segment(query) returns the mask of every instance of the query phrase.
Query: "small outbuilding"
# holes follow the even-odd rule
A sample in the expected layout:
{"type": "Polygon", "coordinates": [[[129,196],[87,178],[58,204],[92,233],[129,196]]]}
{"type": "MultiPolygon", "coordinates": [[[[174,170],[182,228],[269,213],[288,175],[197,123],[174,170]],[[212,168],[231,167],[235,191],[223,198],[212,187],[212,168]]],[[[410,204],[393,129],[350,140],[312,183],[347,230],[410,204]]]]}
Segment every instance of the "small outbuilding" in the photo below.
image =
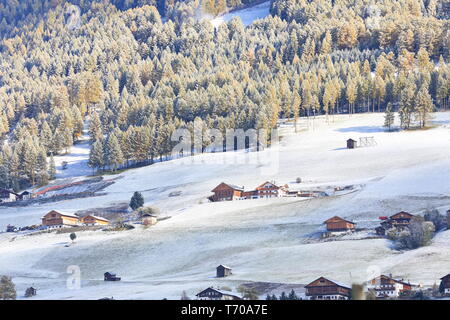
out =
{"type": "Polygon", "coordinates": [[[223,265],[219,265],[216,269],[217,278],[227,277],[228,276],[232,275],[232,269],[230,267],[223,265]]]}
{"type": "Polygon", "coordinates": [[[33,194],[32,193],[28,191],[25,191],[20,194],[20,199],[23,200],[29,200],[33,198],[33,194]]]}
{"type": "Polygon", "coordinates": [[[347,142],[347,149],[353,149],[357,147],[357,141],[356,141],[352,139],[348,139],[347,142]]]}
{"type": "Polygon", "coordinates": [[[450,274],[447,274],[447,275],[443,277],[440,279],[441,281],[440,285],[439,290],[442,294],[448,297],[449,295],[450,297],[450,274]]]}
{"type": "Polygon", "coordinates": [[[122,279],[119,277],[117,277],[115,273],[107,272],[104,275],[104,281],[119,281],[122,279]]]}
{"type": "Polygon", "coordinates": [[[349,221],[337,216],[335,216],[325,221],[324,224],[326,224],[327,231],[332,232],[336,232],[351,231],[355,230],[355,228],[356,224],[350,221],[349,221]]]}
{"type": "Polygon", "coordinates": [[[25,297],[28,298],[36,295],[37,294],[37,290],[35,288],[31,287],[30,287],[26,289],[25,293],[25,297]]]}

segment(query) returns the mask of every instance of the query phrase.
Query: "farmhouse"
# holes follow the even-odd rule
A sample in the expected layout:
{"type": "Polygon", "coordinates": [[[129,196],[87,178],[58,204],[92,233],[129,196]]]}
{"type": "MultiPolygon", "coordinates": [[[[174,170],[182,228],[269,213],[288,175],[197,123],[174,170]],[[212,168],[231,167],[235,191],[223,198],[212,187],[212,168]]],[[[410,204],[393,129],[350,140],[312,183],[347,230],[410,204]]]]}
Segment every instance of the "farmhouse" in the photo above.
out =
{"type": "Polygon", "coordinates": [[[249,199],[272,198],[288,196],[288,185],[281,186],[277,186],[274,182],[267,181],[259,186],[254,190],[249,191],[245,191],[244,187],[240,187],[223,182],[211,191],[215,194],[209,198],[212,202],[223,201],[227,201],[249,199]]]}
{"type": "Polygon", "coordinates": [[[0,203],[4,203],[13,202],[17,201],[20,197],[18,194],[10,190],[4,189],[0,189],[0,203]]]}
{"type": "Polygon", "coordinates": [[[351,288],[345,285],[339,283],[331,280],[321,277],[314,281],[309,284],[305,286],[306,290],[306,296],[311,300],[348,300],[351,295],[351,288]]]}
{"type": "Polygon", "coordinates": [[[355,223],[349,221],[337,216],[335,216],[325,221],[324,224],[326,224],[327,231],[332,232],[334,232],[351,231],[355,229],[355,223]]]}
{"type": "Polygon", "coordinates": [[[393,279],[392,276],[381,275],[367,282],[367,288],[374,290],[377,298],[397,298],[400,294],[404,292],[411,291],[414,285],[407,283],[402,280],[393,279]]]}
{"type": "Polygon", "coordinates": [[[268,198],[281,197],[286,195],[287,193],[288,186],[287,185],[283,186],[278,186],[273,182],[271,182],[267,181],[256,188],[256,193],[258,198],[268,198]]]}
{"type": "Polygon", "coordinates": [[[211,200],[215,202],[218,201],[229,201],[242,199],[244,190],[244,188],[222,182],[222,183],[212,190],[214,194],[211,198],[211,200]]]}
{"type": "Polygon", "coordinates": [[[356,141],[352,139],[348,139],[347,142],[347,149],[353,149],[357,147],[357,141],[356,141]]]}
{"type": "Polygon", "coordinates": [[[198,301],[199,300],[242,300],[241,296],[235,293],[228,291],[217,289],[211,287],[202,291],[196,295],[198,301]]]}
{"type": "Polygon", "coordinates": [[[216,269],[216,273],[218,278],[225,277],[226,277],[232,274],[232,269],[230,267],[222,265],[219,265],[216,269]]]}
{"type": "Polygon", "coordinates": [[[442,293],[446,296],[450,296],[450,274],[447,274],[447,275],[443,277],[439,280],[441,280],[440,286],[439,288],[442,293]]]}
{"type": "Polygon", "coordinates": [[[42,218],[42,225],[51,228],[60,228],[66,226],[78,226],[80,221],[78,216],[72,214],[59,212],[59,211],[52,210],[44,216],[42,218]]]}
{"type": "Polygon", "coordinates": [[[109,220],[105,218],[92,215],[87,215],[89,216],[82,217],[80,220],[83,225],[88,226],[109,225],[109,220]]]}
{"type": "Polygon", "coordinates": [[[411,219],[415,216],[405,211],[401,211],[391,216],[388,221],[391,225],[397,227],[397,228],[401,228],[405,227],[409,225],[411,220],[411,219]]]}

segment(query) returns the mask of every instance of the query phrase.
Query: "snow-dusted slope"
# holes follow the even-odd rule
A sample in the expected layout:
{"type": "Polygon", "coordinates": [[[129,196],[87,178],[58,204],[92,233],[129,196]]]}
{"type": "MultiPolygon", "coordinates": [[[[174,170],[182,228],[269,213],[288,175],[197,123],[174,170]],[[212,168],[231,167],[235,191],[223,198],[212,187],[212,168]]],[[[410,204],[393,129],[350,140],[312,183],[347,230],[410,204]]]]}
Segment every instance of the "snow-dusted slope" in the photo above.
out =
{"type": "MultiPolygon", "coordinates": [[[[191,296],[209,285],[224,285],[234,288],[241,282],[258,281],[305,283],[323,275],[348,283],[365,279],[370,271],[376,269],[417,282],[432,284],[447,273],[450,260],[450,231],[438,235],[431,246],[408,252],[394,251],[386,240],[351,240],[321,243],[307,243],[306,236],[321,229],[323,220],[335,215],[355,220],[361,226],[377,226],[377,217],[405,210],[418,213],[428,208],[450,209],[450,113],[435,114],[436,128],[409,132],[383,132],[383,114],[368,114],[335,117],[328,125],[324,118],[307,121],[303,118],[299,126],[304,129],[296,135],[290,125],[283,125],[278,170],[269,175],[256,163],[218,162],[219,154],[204,155],[191,159],[179,159],[125,172],[117,183],[107,188],[105,196],[20,209],[0,209],[0,228],[11,222],[20,225],[38,223],[41,215],[52,209],[71,211],[128,202],[134,190],[142,191],[147,203],[155,205],[172,217],[147,230],[138,229],[120,233],[91,232],[79,233],[76,246],[64,247],[69,240],[67,233],[22,237],[0,234],[0,274],[12,274],[20,292],[33,283],[39,290],[39,298],[65,299],[78,298],[94,299],[109,295],[118,298],[179,298],[183,289],[191,296]],[[252,188],[268,179],[299,188],[318,185],[343,185],[358,183],[366,185],[362,191],[339,197],[310,200],[291,198],[209,203],[205,200],[213,187],[223,181],[252,188]],[[66,289],[66,267],[76,265],[81,268],[82,288],[74,291],[66,289]],[[374,136],[378,146],[351,150],[344,149],[347,138],[358,139],[365,136],[374,136]],[[214,279],[215,267],[221,263],[231,265],[234,275],[223,280],[214,279]],[[116,271],[123,279],[123,283],[103,283],[102,276],[105,271],[116,271]],[[168,198],[171,191],[183,191],[179,197],[168,198]],[[300,185],[295,184],[297,176],[305,181],[300,185]]],[[[247,154],[238,152],[224,156],[242,159],[247,154]]],[[[259,155],[270,156],[267,151],[259,155]]]]}
{"type": "Polygon", "coordinates": [[[270,1],[267,1],[260,4],[247,8],[233,11],[223,15],[217,17],[211,20],[214,27],[219,27],[222,23],[230,21],[233,17],[239,17],[242,21],[245,26],[250,25],[254,20],[261,19],[269,15],[270,11],[270,1]]]}

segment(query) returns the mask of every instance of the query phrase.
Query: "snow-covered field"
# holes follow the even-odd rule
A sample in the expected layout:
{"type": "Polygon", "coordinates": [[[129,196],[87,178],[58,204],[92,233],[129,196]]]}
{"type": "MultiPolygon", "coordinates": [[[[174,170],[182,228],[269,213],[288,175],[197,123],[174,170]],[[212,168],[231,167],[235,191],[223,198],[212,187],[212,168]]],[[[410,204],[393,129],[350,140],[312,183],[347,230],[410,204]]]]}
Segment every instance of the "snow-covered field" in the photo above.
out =
{"type": "Polygon", "coordinates": [[[258,153],[262,159],[273,157],[277,165],[266,171],[260,163],[239,163],[251,154],[243,152],[225,154],[207,154],[187,159],[179,159],[125,172],[117,183],[107,188],[105,196],[16,209],[0,208],[0,230],[10,223],[18,226],[39,223],[41,216],[51,209],[70,211],[100,207],[128,201],[135,190],[142,191],[147,204],[159,207],[164,214],[173,217],[145,230],[138,228],[132,231],[107,233],[100,231],[79,233],[76,244],[66,247],[70,241],[67,234],[50,234],[30,236],[0,234],[0,273],[13,276],[20,295],[28,285],[38,287],[38,299],[95,299],[107,296],[119,299],[178,299],[184,289],[191,297],[208,286],[228,286],[234,290],[240,283],[254,281],[305,284],[322,275],[347,283],[364,280],[376,270],[429,286],[450,272],[450,231],[439,233],[430,246],[407,252],[394,251],[387,240],[379,239],[342,239],[338,241],[311,243],[305,241],[309,235],[321,230],[323,221],[335,215],[354,220],[361,226],[377,226],[379,216],[392,214],[402,210],[419,213],[429,208],[438,208],[443,212],[450,208],[450,113],[435,113],[434,128],[407,132],[385,132],[381,126],[383,122],[383,114],[340,115],[328,123],[321,116],[313,120],[300,119],[300,130],[296,135],[291,125],[283,125],[281,131],[282,138],[279,148],[258,153]],[[341,196],[317,199],[283,198],[210,203],[205,199],[213,188],[222,181],[253,188],[267,180],[290,184],[294,189],[317,186],[363,184],[364,188],[360,191],[341,196]],[[358,139],[367,136],[374,136],[378,146],[348,150],[344,147],[348,138],[358,139]],[[66,281],[70,275],[66,273],[68,266],[78,266],[81,271],[81,289],[67,289],[66,281]],[[233,267],[233,275],[225,279],[214,279],[215,267],[221,263],[233,267]],[[122,277],[121,283],[104,283],[102,278],[105,271],[115,272],[122,277]],[[172,191],[182,191],[180,197],[168,197],[172,191]],[[298,176],[304,181],[300,186],[294,182],[298,176]]]}
{"type": "Polygon", "coordinates": [[[269,15],[270,9],[271,1],[267,1],[260,4],[240,10],[236,10],[217,17],[211,20],[211,22],[215,28],[218,28],[221,24],[229,21],[235,17],[239,17],[242,21],[245,26],[250,25],[254,20],[261,19],[269,15]]]}

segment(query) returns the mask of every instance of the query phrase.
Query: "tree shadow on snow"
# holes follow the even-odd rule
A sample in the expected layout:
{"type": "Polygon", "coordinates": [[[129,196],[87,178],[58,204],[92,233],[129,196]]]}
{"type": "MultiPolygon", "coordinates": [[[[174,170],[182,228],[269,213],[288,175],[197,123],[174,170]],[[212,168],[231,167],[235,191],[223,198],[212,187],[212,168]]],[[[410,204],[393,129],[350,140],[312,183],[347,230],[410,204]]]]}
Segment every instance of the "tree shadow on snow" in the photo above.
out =
{"type": "Polygon", "coordinates": [[[383,128],[378,126],[355,126],[357,127],[352,127],[336,129],[336,131],[340,132],[344,132],[344,133],[348,132],[363,133],[370,133],[383,132],[387,131],[383,128]]]}

